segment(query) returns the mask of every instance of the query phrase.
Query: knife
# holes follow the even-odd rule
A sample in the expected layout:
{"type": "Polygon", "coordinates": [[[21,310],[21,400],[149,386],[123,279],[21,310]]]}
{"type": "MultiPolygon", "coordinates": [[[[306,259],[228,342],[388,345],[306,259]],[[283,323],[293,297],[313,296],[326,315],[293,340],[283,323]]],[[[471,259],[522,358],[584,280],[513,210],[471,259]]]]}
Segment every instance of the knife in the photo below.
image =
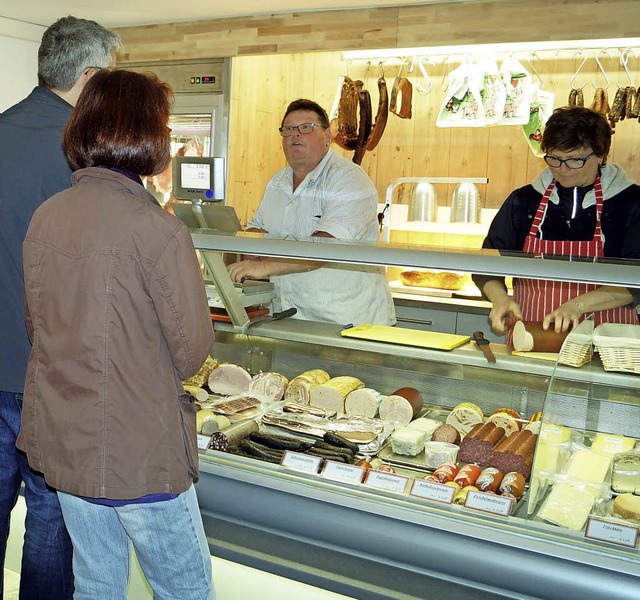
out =
{"type": "Polygon", "coordinates": [[[475,331],[472,336],[479,348],[483,353],[487,360],[491,364],[496,364],[496,359],[490,347],[489,346],[490,342],[484,338],[483,332],[479,331],[475,331]]]}

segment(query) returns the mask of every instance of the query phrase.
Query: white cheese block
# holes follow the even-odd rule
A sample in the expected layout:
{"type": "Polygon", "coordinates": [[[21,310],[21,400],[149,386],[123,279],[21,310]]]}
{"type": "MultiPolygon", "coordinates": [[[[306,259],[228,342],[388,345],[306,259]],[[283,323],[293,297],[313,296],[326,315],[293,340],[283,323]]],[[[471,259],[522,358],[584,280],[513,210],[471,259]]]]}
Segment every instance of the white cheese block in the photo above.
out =
{"type": "Polygon", "coordinates": [[[589,492],[570,485],[563,482],[558,482],[551,490],[538,514],[538,517],[555,524],[572,530],[581,531],[592,508],[594,500],[593,495],[589,492]]]}
{"type": "Polygon", "coordinates": [[[376,390],[369,388],[362,388],[353,391],[348,394],[345,399],[345,411],[347,415],[354,416],[361,416],[369,418],[373,418],[377,416],[380,404],[382,400],[382,395],[376,390]]]}
{"type": "Polygon", "coordinates": [[[416,456],[423,451],[426,439],[426,433],[417,429],[412,429],[405,427],[393,432],[391,436],[391,441],[392,451],[396,454],[411,456],[416,456]]]}
{"type": "Polygon", "coordinates": [[[426,418],[419,418],[410,422],[406,427],[412,429],[416,429],[425,432],[426,436],[426,441],[431,440],[433,433],[439,426],[443,424],[442,422],[434,419],[426,418]]]}
{"type": "Polygon", "coordinates": [[[436,469],[445,462],[456,462],[459,450],[459,446],[445,442],[426,441],[425,444],[425,463],[428,468],[436,469]]]}

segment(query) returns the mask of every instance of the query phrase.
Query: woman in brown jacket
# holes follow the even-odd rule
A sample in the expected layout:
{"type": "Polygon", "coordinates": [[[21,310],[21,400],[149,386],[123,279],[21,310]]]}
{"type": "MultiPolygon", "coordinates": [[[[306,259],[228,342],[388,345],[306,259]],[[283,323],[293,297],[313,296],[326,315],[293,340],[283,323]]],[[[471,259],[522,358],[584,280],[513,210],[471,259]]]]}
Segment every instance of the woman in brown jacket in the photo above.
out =
{"type": "Polygon", "coordinates": [[[198,372],[213,345],[213,331],[202,278],[189,232],[180,221],[165,211],[143,187],[140,176],[161,173],[170,160],[168,120],[171,102],[170,88],[155,77],[121,70],[103,70],[95,74],[83,92],[64,132],[63,148],[73,171],[72,187],[50,198],[35,212],[23,244],[27,326],[32,345],[25,386],[22,428],[17,445],[27,453],[31,467],[43,473],[47,483],[56,489],[73,545],[76,599],[126,598],[131,543],[156,598],[213,599],[210,557],[193,485],[198,472],[194,399],[185,393],[180,382],[198,372]]]}

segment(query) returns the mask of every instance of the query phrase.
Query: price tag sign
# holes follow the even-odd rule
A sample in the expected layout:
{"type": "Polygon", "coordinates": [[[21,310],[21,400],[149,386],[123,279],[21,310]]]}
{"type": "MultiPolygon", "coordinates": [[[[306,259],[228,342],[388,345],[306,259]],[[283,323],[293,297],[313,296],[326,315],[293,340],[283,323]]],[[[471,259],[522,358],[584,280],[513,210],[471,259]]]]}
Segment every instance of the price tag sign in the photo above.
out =
{"type": "Polygon", "coordinates": [[[481,492],[470,491],[467,496],[464,507],[476,510],[507,517],[511,512],[513,501],[511,498],[499,496],[492,494],[481,492]]]}
{"type": "Polygon", "coordinates": [[[297,452],[285,451],[281,464],[281,465],[290,469],[310,473],[315,475],[319,471],[322,458],[309,455],[297,452]]]}
{"type": "Polygon", "coordinates": [[[348,465],[341,462],[335,461],[327,460],[323,469],[322,474],[325,478],[338,481],[355,484],[360,484],[364,476],[365,472],[364,468],[352,465],[348,465]]]}
{"type": "Polygon", "coordinates": [[[367,487],[403,494],[407,486],[408,478],[382,471],[379,471],[370,469],[367,473],[365,484],[367,487]]]}
{"type": "Polygon", "coordinates": [[[417,497],[442,503],[451,504],[456,491],[454,487],[438,483],[417,479],[413,481],[410,492],[410,495],[417,497]]]}
{"type": "Polygon", "coordinates": [[[211,436],[209,436],[201,434],[197,434],[197,446],[198,450],[207,450],[209,447],[211,440],[211,436]]]}
{"type": "Polygon", "coordinates": [[[587,523],[585,534],[586,538],[607,542],[631,548],[637,548],[638,542],[639,528],[632,526],[628,526],[591,517],[589,517],[587,523]]]}

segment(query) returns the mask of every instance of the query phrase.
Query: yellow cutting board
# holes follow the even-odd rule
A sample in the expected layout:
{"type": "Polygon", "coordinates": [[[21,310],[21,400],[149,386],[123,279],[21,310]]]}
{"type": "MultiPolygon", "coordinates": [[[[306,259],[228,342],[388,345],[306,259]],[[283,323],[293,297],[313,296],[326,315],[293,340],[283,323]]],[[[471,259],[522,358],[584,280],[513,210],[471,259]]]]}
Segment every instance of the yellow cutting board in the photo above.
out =
{"type": "Polygon", "coordinates": [[[451,350],[470,341],[469,336],[426,331],[406,328],[369,324],[365,324],[341,330],[341,336],[350,337],[374,341],[445,350],[451,350]]]}

